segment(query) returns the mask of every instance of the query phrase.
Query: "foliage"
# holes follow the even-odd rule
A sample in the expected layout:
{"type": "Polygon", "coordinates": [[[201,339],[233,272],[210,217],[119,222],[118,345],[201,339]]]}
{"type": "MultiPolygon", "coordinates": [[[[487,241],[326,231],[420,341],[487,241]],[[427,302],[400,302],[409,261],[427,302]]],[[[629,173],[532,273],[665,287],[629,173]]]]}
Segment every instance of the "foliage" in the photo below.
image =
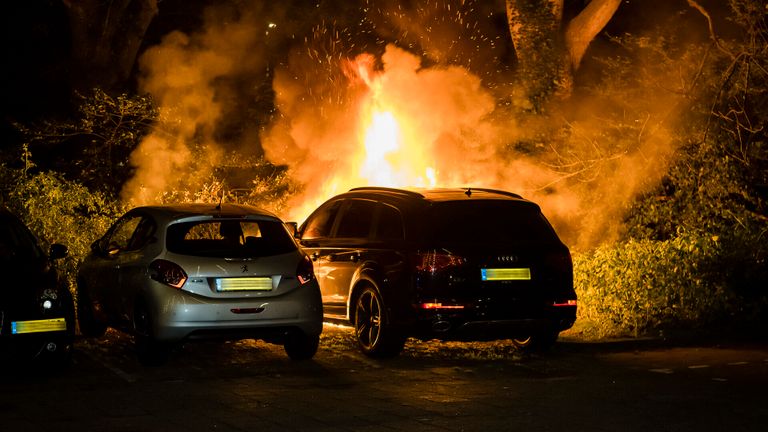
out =
{"type": "Polygon", "coordinates": [[[725,239],[715,236],[710,237],[690,232],[680,232],[670,240],[631,239],[623,243],[603,246],[593,251],[575,256],[575,283],[581,306],[578,313],[579,327],[591,337],[619,336],[637,336],[651,333],[684,329],[702,330],[724,325],[728,327],[753,322],[768,305],[767,297],[753,296],[736,288],[739,282],[757,276],[766,281],[766,274],[749,276],[739,273],[746,267],[755,268],[744,261],[749,250],[734,250],[734,246],[745,246],[737,239],[725,239]]]}
{"type": "Polygon", "coordinates": [[[158,110],[148,96],[122,94],[114,97],[97,88],[89,95],[78,94],[78,114],[74,119],[49,120],[33,125],[16,125],[26,141],[28,147],[34,150],[38,158],[38,163],[45,169],[55,169],[93,189],[100,190],[116,195],[122,185],[132,174],[132,169],[129,163],[129,156],[153,125],[158,116],[158,110]]]}
{"type": "MultiPolygon", "coordinates": [[[[197,188],[188,188],[189,184],[164,191],[161,195],[156,198],[158,203],[191,202],[212,203],[225,202],[252,205],[272,212],[278,215],[285,213],[288,209],[288,200],[297,193],[298,185],[288,174],[284,167],[276,166],[261,158],[243,158],[240,154],[230,153],[224,159],[197,188]]],[[[201,160],[205,158],[195,157],[194,160],[201,160]]]]}
{"type": "Polygon", "coordinates": [[[78,265],[90,250],[90,244],[107,229],[123,210],[118,203],[103,193],[91,191],[80,183],[69,181],[54,172],[45,172],[34,174],[27,174],[22,171],[0,166],[0,178],[5,189],[3,193],[7,198],[5,205],[21,218],[39,239],[44,250],[48,249],[52,243],[61,243],[68,247],[69,254],[62,264],[62,268],[70,283],[74,283],[75,272],[78,265]]]}
{"type": "MultiPolygon", "coordinates": [[[[639,335],[658,330],[707,328],[739,325],[759,327],[768,316],[768,206],[768,141],[765,134],[768,117],[768,33],[763,12],[753,9],[753,2],[732,0],[734,22],[742,27],[742,39],[725,41],[712,34],[710,47],[692,46],[685,51],[675,52],[666,39],[624,38],[620,41],[629,53],[653,50],[656,62],[640,70],[638,88],[648,88],[648,72],[675,64],[674,59],[698,57],[692,80],[678,89],[690,101],[675,131],[679,145],[670,168],[660,185],[637,199],[630,208],[625,221],[626,232],[622,241],[577,256],[575,260],[576,285],[580,298],[580,320],[596,335],[639,335]]],[[[614,64],[608,70],[630,70],[614,64]]]]}

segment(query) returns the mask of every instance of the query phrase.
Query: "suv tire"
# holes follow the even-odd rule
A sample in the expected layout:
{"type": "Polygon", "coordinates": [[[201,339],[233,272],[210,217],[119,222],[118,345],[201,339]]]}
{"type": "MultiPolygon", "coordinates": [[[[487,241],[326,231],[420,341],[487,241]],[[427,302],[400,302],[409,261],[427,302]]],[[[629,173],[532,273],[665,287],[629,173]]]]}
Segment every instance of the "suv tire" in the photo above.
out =
{"type": "Polygon", "coordinates": [[[516,338],[511,340],[519,351],[526,353],[539,353],[548,351],[555,343],[558,337],[559,333],[555,331],[549,331],[529,336],[526,338],[516,338]]]}
{"type": "Polygon", "coordinates": [[[386,315],[386,308],[380,295],[376,289],[370,286],[365,286],[355,298],[354,307],[354,316],[353,320],[357,342],[363,353],[370,357],[383,358],[397,356],[402,350],[406,339],[403,335],[390,325],[386,315]]]}

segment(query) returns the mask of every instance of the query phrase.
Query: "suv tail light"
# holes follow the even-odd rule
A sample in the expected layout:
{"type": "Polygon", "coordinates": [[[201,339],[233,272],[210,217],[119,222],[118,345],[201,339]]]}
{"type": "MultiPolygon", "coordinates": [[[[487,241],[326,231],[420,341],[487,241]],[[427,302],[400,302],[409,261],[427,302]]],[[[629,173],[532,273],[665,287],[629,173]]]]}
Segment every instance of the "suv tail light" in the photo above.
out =
{"type": "Polygon", "coordinates": [[[419,252],[414,255],[414,268],[418,271],[434,273],[453,267],[462,265],[466,262],[465,258],[452,254],[448,251],[443,250],[443,251],[432,250],[425,252],[419,252]]]}
{"type": "Polygon", "coordinates": [[[170,261],[162,259],[156,259],[149,265],[150,271],[150,276],[152,279],[172,287],[179,289],[183,286],[187,279],[187,275],[180,266],[170,261]]]}
{"type": "Polygon", "coordinates": [[[568,273],[572,273],[573,269],[572,258],[570,253],[566,248],[565,250],[548,254],[546,258],[546,262],[548,267],[552,269],[568,273]]]}
{"type": "Polygon", "coordinates": [[[311,260],[308,256],[304,255],[302,259],[299,263],[296,274],[299,281],[302,286],[314,279],[314,272],[313,265],[311,260]]]}

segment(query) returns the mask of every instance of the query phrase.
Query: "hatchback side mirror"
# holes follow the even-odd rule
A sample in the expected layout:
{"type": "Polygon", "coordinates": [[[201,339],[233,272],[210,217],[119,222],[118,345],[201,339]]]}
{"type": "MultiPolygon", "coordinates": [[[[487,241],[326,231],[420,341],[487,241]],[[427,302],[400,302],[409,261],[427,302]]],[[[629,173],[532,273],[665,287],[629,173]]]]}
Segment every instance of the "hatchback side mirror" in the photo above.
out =
{"type": "Polygon", "coordinates": [[[298,230],[298,226],[297,222],[286,222],[285,225],[288,229],[288,230],[294,238],[300,238],[300,234],[298,230]]]}
{"type": "Polygon", "coordinates": [[[61,244],[55,243],[50,246],[49,253],[49,257],[54,260],[63,258],[68,255],[68,250],[67,246],[61,244]]]}

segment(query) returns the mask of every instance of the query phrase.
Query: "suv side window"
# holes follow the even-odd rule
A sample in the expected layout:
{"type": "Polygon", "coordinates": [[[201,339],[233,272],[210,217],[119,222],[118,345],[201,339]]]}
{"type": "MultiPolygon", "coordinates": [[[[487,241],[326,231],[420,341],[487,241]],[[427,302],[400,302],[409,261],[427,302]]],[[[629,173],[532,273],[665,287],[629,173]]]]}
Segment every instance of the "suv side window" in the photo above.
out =
{"type": "Polygon", "coordinates": [[[342,238],[365,238],[369,237],[372,223],[376,208],[376,203],[372,201],[354,199],[349,201],[341,217],[335,237],[342,238]]]}
{"type": "Polygon", "coordinates": [[[322,207],[309,218],[305,224],[301,234],[302,239],[308,239],[325,238],[330,236],[331,230],[342,201],[338,200],[327,206],[322,207]]]}
{"type": "Polygon", "coordinates": [[[380,204],[379,207],[379,217],[375,237],[379,240],[398,240],[404,238],[402,217],[399,211],[395,208],[388,205],[380,204]]]}

